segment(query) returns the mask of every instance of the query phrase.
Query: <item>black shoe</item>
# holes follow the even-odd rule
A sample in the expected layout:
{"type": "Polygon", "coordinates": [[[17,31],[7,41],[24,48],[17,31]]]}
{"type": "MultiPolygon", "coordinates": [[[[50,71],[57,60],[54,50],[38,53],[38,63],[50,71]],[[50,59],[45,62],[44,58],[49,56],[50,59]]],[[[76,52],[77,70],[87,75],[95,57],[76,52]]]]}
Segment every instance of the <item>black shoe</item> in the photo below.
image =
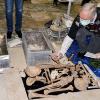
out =
{"type": "Polygon", "coordinates": [[[19,38],[22,38],[22,32],[20,31],[16,31],[16,35],[17,34],[19,38]]]}
{"type": "Polygon", "coordinates": [[[8,30],[7,35],[7,39],[11,39],[12,37],[12,32],[9,32],[8,30]]]}

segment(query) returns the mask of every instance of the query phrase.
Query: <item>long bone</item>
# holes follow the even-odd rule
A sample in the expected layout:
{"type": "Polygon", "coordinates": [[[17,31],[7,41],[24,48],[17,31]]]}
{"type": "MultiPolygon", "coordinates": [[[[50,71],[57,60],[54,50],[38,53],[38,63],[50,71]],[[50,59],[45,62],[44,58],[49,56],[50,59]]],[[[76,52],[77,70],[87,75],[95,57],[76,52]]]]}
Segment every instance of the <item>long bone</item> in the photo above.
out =
{"type": "Polygon", "coordinates": [[[60,88],[66,85],[71,82],[72,82],[73,78],[74,77],[65,77],[67,78],[62,78],[61,80],[57,82],[43,87],[33,90],[27,90],[29,91],[36,92],[41,91],[47,89],[58,87],[60,87],[60,88]]]}
{"type": "Polygon", "coordinates": [[[67,91],[71,90],[69,91],[73,91],[74,89],[72,85],[68,86],[70,87],[64,88],[60,88],[47,90],[44,90],[44,94],[47,95],[51,93],[58,92],[67,91]]]}

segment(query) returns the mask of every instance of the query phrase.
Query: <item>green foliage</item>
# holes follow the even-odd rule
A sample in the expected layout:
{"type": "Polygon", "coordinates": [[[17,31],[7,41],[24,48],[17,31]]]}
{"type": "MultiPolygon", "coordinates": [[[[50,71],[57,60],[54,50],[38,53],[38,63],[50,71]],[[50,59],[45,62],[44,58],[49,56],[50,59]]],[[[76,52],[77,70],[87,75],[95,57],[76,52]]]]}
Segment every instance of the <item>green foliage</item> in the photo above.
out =
{"type": "Polygon", "coordinates": [[[91,59],[90,61],[90,65],[91,65],[96,68],[100,68],[100,60],[91,59]]]}

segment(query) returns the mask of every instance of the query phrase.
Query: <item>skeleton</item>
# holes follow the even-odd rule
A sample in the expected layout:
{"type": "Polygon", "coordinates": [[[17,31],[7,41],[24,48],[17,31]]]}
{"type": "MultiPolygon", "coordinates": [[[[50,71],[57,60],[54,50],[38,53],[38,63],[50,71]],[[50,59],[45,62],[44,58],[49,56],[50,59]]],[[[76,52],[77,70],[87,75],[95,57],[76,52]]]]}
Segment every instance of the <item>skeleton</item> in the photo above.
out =
{"type": "Polygon", "coordinates": [[[56,81],[62,79],[60,78],[63,74],[67,74],[68,70],[69,71],[67,67],[65,65],[61,65],[57,64],[55,65],[51,65],[53,66],[47,65],[46,67],[42,66],[40,67],[42,68],[41,71],[43,68],[44,72],[42,73],[42,77],[44,73],[47,80],[47,83],[50,84],[56,81]],[[50,68],[51,69],[54,68],[56,69],[50,72],[50,68]],[[60,73],[58,72],[59,70],[60,72],[60,73]],[[60,70],[61,70],[62,71],[60,71],[60,70]]]}
{"type": "Polygon", "coordinates": [[[67,77],[63,78],[59,81],[55,83],[48,85],[38,89],[33,90],[29,90],[29,91],[34,92],[43,91],[41,90],[50,89],[61,88],[65,86],[67,84],[71,82],[72,82],[73,78],[74,77],[67,77]]]}
{"type": "Polygon", "coordinates": [[[26,80],[27,87],[28,86],[32,86],[37,81],[39,81],[45,84],[43,85],[45,86],[31,90],[28,90],[28,94],[30,98],[33,97],[47,97],[49,93],[50,94],[51,94],[55,92],[65,92],[63,91],[67,92],[68,90],[73,91],[74,91],[75,87],[78,90],[82,91],[83,90],[94,88],[98,88],[98,84],[89,73],[84,67],[83,65],[79,64],[75,66],[73,65],[67,64],[69,65],[55,64],[56,65],[48,64],[45,64],[41,65],[36,65],[39,67],[35,68],[37,67],[32,68],[32,70],[27,69],[26,71],[25,69],[25,71],[28,76],[26,80]],[[42,94],[39,94],[39,92],[42,92],[42,94]],[[74,81],[74,86],[73,84],[74,81]]]}

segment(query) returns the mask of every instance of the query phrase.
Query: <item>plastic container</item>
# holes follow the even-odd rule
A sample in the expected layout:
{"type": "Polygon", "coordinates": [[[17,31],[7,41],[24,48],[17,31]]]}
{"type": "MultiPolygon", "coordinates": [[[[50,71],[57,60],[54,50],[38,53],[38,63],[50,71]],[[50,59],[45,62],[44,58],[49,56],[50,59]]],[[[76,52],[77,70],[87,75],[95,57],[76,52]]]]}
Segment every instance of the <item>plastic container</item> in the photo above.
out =
{"type": "Polygon", "coordinates": [[[45,31],[46,30],[41,29],[37,30],[39,29],[34,29],[33,31],[25,33],[27,32],[24,32],[23,35],[23,47],[26,59],[27,64],[31,66],[33,66],[37,64],[40,64],[51,63],[51,59],[50,55],[52,52],[52,51],[49,46],[49,43],[46,42],[48,42],[45,36],[46,35],[43,35],[45,31]],[[34,48],[34,44],[37,45],[46,46],[44,48],[39,50],[39,48],[36,50],[33,49],[33,50],[29,48],[29,45],[33,45],[34,48]],[[41,40],[40,41],[39,43],[39,38],[40,39],[43,39],[41,40]],[[29,38],[29,42],[28,40],[29,38]],[[32,38],[33,37],[35,38],[32,38]],[[37,43],[34,43],[35,42],[37,43]],[[41,43],[42,42],[44,43],[41,43]]]}

